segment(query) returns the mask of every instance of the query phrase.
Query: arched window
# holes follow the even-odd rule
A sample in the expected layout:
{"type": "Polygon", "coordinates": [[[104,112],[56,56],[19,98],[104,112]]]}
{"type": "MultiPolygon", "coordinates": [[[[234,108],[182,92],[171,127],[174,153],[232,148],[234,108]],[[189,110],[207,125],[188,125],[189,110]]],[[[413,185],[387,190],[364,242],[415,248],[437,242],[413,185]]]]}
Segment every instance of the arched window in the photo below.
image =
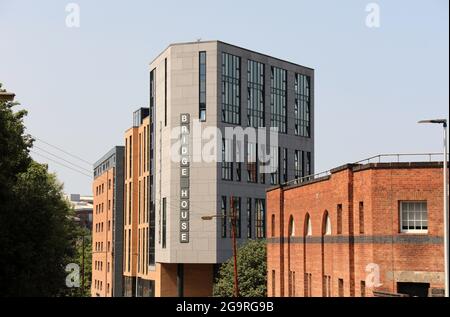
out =
{"type": "Polygon", "coordinates": [[[293,216],[290,216],[289,225],[289,236],[291,237],[295,236],[295,225],[294,221],[293,216]]]}
{"type": "Polygon", "coordinates": [[[324,235],[331,235],[331,223],[330,218],[328,214],[328,212],[325,217],[325,222],[324,235]]]}
{"type": "Polygon", "coordinates": [[[310,214],[306,214],[305,219],[305,236],[311,236],[312,234],[312,226],[311,219],[309,215],[310,214]]]}

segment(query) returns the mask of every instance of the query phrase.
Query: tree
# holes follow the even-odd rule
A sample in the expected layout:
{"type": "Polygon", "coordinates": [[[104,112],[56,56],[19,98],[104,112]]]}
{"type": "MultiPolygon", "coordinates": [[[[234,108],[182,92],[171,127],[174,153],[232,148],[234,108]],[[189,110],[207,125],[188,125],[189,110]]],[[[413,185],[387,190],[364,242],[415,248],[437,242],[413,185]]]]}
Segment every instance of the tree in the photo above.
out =
{"type": "MultiPolygon", "coordinates": [[[[237,256],[239,291],[239,295],[245,297],[265,297],[267,293],[267,279],[266,244],[264,240],[248,240],[243,246],[239,247],[237,256]]],[[[215,282],[213,292],[215,296],[226,297],[230,297],[234,296],[234,263],[232,258],[223,263],[219,271],[218,276],[215,282]]]]}
{"type": "Polygon", "coordinates": [[[47,166],[33,161],[29,155],[29,150],[32,146],[33,141],[30,136],[24,135],[25,127],[23,121],[26,111],[13,112],[13,108],[18,103],[0,101],[0,286],[0,296],[56,296],[66,294],[68,290],[65,284],[65,266],[74,260],[75,252],[75,241],[77,237],[77,226],[73,221],[73,214],[68,203],[64,198],[61,185],[54,174],[49,174],[47,166]]]}

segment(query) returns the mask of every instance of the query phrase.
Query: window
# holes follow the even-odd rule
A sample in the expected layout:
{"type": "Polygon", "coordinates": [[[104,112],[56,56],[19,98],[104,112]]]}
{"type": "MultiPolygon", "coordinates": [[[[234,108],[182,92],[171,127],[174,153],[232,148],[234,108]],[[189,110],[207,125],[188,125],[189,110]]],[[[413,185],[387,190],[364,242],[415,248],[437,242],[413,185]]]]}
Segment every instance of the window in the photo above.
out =
{"type": "Polygon", "coordinates": [[[299,150],[295,150],[294,155],[294,167],[295,179],[298,179],[304,176],[303,161],[303,151],[299,150]]]}
{"type": "MultiPolygon", "coordinates": [[[[236,228],[236,238],[241,238],[241,198],[239,197],[231,197],[232,200],[230,204],[232,209],[233,207],[234,209],[234,214],[236,218],[235,220],[236,228]]],[[[230,226],[230,229],[231,230],[233,230],[233,226],[230,226]]],[[[232,219],[231,217],[231,221],[234,221],[233,217],[232,219]]],[[[232,236],[232,235],[231,231],[230,232],[230,236],[232,236]]],[[[233,210],[230,211],[233,213],[233,210]]]]}
{"type": "Polygon", "coordinates": [[[278,147],[271,146],[271,147],[270,168],[272,172],[270,175],[271,175],[271,185],[275,185],[279,184],[280,180],[279,162],[280,160],[280,148],[278,147]]]}
{"type": "Polygon", "coordinates": [[[199,120],[202,121],[206,121],[206,53],[205,51],[201,51],[200,53],[199,51],[199,120]]]}
{"type": "Polygon", "coordinates": [[[295,88],[294,86],[295,94],[294,116],[295,118],[295,134],[301,136],[306,137],[310,137],[311,132],[310,125],[310,77],[305,75],[299,74],[295,74],[295,88]]]}
{"type": "Polygon", "coordinates": [[[241,100],[240,84],[241,82],[241,72],[240,67],[241,61],[240,57],[225,53],[222,53],[222,122],[234,124],[240,124],[241,100]]]}
{"type": "Polygon", "coordinates": [[[227,234],[227,198],[226,196],[222,196],[221,199],[221,218],[222,224],[221,222],[222,231],[221,229],[222,234],[222,238],[226,238],[227,234]]]}
{"type": "Polygon", "coordinates": [[[265,105],[264,101],[265,95],[264,82],[265,71],[264,64],[254,61],[248,59],[247,70],[248,79],[247,82],[248,97],[247,108],[247,125],[256,128],[261,127],[265,127],[265,105]]]}
{"type": "Polygon", "coordinates": [[[424,233],[428,232],[428,223],[427,202],[423,201],[401,201],[400,204],[400,216],[401,232],[408,233],[424,233]]]}
{"type": "Polygon", "coordinates": [[[164,65],[164,70],[165,74],[164,79],[164,116],[164,126],[167,126],[167,58],[165,58],[164,65]]]}
{"type": "Polygon", "coordinates": [[[162,203],[162,248],[166,248],[166,241],[167,227],[166,229],[167,221],[167,217],[166,202],[166,198],[163,198],[162,203]]]}
{"type": "Polygon", "coordinates": [[[342,234],[342,204],[338,204],[337,207],[337,234],[342,234]]]}
{"type": "Polygon", "coordinates": [[[323,278],[323,296],[326,297],[331,297],[331,277],[327,275],[324,275],[323,278]]]}
{"type": "Polygon", "coordinates": [[[278,128],[278,133],[287,133],[287,71],[283,69],[275,67],[271,67],[271,125],[269,126],[278,128]]]}
{"type": "Polygon", "coordinates": [[[312,295],[312,274],[310,273],[304,273],[304,297],[311,297],[312,295]]]}
{"type": "Polygon", "coordinates": [[[288,173],[287,169],[288,163],[288,150],[289,149],[285,148],[283,150],[283,156],[282,167],[283,171],[282,172],[283,177],[283,181],[285,184],[288,180],[288,173]]]}
{"type": "Polygon", "coordinates": [[[364,234],[364,204],[363,202],[359,202],[359,232],[360,234],[364,234]]]}
{"type": "Polygon", "coordinates": [[[342,279],[338,279],[338,296],[340,297],[344,297],[344,280],[342,279]]]}
{"type": "Polygon", "coordinates": [[[312,174],[311,161],[311,152],[305,152],[305,175],[308,176],[312,174]]]}
{"type": "Polygon", "coordinates": [[[255,205],[256,221],[255,225],[256,227],[256,238],[265,238],[265,199],[255,199],[255,205]]]}
{"type": "Polygon", "coordinates": [[[252,183],[256,183],[257,181],[257,147],[256,143],[247,143],[247,182],[252,183]]]}
{"type": "Polygon", "coordinates": [[[252,200],[251,198],[247,198],[247,238],[252,238],[252,200]]]}
{"type": "Polygon", "coordinates": [[[131,229],[129,229],[128,232],[128,255],[127,253],[128,257],[127,266],[127,271],[130,272],[131,258],[131,229]]]}
{"type": "Polygon", "coordinates": [[[332,231],[331,225],[331,221],[329,216],[327,213],[325,221],[324,235],[331,235],[331,229],[332,231]]]}
{"type": "Polygon", "coordinates": [[[308,214],[307,216],[306,225],[306,236],[312,236],[312,226],[311,219],[308,214]]]}
{"type": "Polygon", "coordinates": [[[365,281],[361,281],[360,284],[361,293],[361,297],[366,297],[366,292],[365,281]]]}
{"type": "Polygon", "coordinates": [[[155,104],[156,90],[156,68],[150,72],[150,104],[149,102],[150,108],[150,115],[153,116],[153,112],[155,104]]]}
{"type": "Polygon", "coordinates": [[[295,235],[295,225],[293,217],[291,216],[289,220],[289,226],[288,231],[289,237],[294,237],[295,235]]]}
{"type": "Polygon", "coordinates": [[[242,166],[241,162],[236,162],[236,181],[241,181],[241,164],[242,166]]]}
{"type": "Polygon", "coordinates": [[[231,147],[232,143],[232,140],[229,140],[224,138],[223,140],[222,138],[222,179],[225,180],[233,180],[233,166],[232,151],[231,147]]]}

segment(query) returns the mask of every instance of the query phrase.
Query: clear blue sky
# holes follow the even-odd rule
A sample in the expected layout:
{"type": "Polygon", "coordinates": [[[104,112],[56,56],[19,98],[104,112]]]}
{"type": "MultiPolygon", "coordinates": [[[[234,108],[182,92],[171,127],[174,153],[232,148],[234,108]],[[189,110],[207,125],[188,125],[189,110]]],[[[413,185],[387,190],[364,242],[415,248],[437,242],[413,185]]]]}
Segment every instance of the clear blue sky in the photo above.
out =
{"type": "MultiPolygon", "coordinates": [[[[29,133],[92,162],[96,160],[114,145],[122,143],[123,133],[132,123],[132,111],[139,106],[146,106],[148,98],[148,63],[171,42],[217,39],[308,66],[316,69],[316,172],[381,153],[398,152],[441,152],[441,129],[437,126],[423,126],[415,124],[419,118],[448,117],[449,93],[449,4],[447,0],[400,1],[297,1],[264,1],[260,0],[222,1],[169,0],[161,1],[48,1],[0,0],[0,80],[8,90],[15,92],[18,99],[29,112],[26,122],[29,133]],[[81,10],[81,28],[67,28],[65,7],[68,2],[79,3],[81,10]],[[367,28],[365,6],[371,2],[379,3],[381,28],[367,28]]],[[[87,194],[91,191],[90,179],[50,162],[49,166],[64,183],[66,192],[87,194]]],[[[35,143],[40,147],[52,150],[41,143],[35,143]]],[[[47,160],[34,156],[39,162],[47,160]]]]}

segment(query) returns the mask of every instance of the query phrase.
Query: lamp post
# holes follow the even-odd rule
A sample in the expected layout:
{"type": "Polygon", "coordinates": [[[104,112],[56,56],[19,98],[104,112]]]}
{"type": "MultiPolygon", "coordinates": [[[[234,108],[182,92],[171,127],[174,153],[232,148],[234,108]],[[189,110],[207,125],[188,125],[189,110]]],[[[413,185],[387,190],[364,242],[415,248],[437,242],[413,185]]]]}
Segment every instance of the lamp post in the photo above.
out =
{"type": "Polygon", "coordinates": [[[443,137],[444,143],[443,174],[444,186],[443,188],[444,204],[444,260],[445,292],[445,297],[449,297],[449,241],[449,225],[448,194],[447,171],[448,167],[447,154],[447,119],[434,119],[430,120],[422,120],[417,123],[422,123],[443,124],[444,139],[443,137]]]}
{"type": "MultiPolygon", "coordinates": [[[[233,250],[234,268],[234,291],[235,297],[239,297],[238,273],[237,264],[237,250],[236,229],[236,219],[237,217],[235,208],[234,203],[234,197],[231,197],[231,209],[232,213],[230,217],[231,219],[232,231],[232,246],[233,250]]],[[[201,219],[204,220],[211,220],[214,218],[221,218],[225,220],[227,218],[221,215],[220,216],[216,215],[212,215],[210,216],[202,216],[201,219]]]]}

